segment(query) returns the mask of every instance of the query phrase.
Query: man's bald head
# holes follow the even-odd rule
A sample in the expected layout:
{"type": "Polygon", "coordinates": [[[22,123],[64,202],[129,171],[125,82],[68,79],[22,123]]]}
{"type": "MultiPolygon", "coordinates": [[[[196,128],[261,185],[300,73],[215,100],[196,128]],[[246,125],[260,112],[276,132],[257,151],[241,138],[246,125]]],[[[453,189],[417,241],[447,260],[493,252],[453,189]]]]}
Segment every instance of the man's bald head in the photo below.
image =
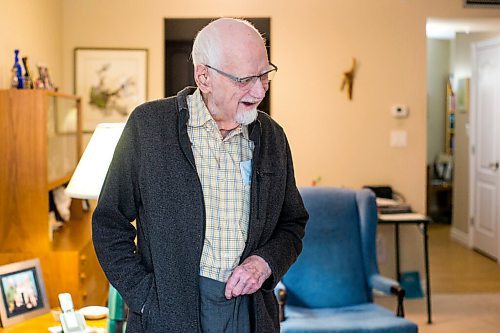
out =
{"type": "Polygon", "coordinates": [[[221,18],[210,23],[198,32],[193,44],[192,57],[194,65],[203,64],[209,64],[212,66],[220,66],[223,59],[231,59],[238,62],[238,59],[233,59],[238,53],[236,51],[246,48],[262,48],[263,52],[267,52],[265,48],[265,41],[258,30],[249,22],[241,19],[225,18],[221,18]]]}

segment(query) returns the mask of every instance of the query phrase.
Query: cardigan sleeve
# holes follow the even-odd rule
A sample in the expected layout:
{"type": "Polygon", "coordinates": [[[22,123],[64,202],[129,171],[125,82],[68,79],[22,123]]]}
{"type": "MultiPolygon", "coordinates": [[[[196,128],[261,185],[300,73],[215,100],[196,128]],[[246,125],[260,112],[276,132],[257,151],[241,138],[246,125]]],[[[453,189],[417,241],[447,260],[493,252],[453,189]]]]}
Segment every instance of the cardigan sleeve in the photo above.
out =
{"type": "Polygon", "coordinates": [[[116,288],[132,311],[140,313],[143,305],[153,284],[153,275],[147,271],[141,259],[134,241],[137,233],[131,222],[138,217],[141,206],[141,200],[138,182],[140,163],[139,132],[137,128],[137,110],[131,114],[116,148],[92,218],[92,236],[95,250],[100,263],[110,283],[116,288]]]}

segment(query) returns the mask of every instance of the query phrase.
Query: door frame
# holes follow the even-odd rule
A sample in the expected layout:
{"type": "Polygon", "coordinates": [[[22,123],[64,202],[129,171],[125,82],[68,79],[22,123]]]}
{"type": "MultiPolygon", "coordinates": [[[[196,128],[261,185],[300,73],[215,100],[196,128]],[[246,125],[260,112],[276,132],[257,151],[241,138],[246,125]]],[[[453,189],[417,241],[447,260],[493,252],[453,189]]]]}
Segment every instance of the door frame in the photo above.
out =
{"type": "MultiPolygon", "coordinates": [[[[500,37],[489,39],[471,44],[471,69],[470,92],[470,124],[469,128],[470,132],[469,143],[469,224],[469,231],[468,244],[470,248],[474,248],[474,237],[476,221],[474,221],[475,217],[476,175],[476,160],[477,156],[476,152],[477,134],[477,112],[476,107],[477,95],[477,79],[478,75],[477,66],[477,51],[480,48],[496,45],[500,46],[500,37]]],[[[500,209],[500,204],[497,207],[497,220],[496,227],[497,237],[500,237],[500,209]]],[[[500,181],[498,180],[500,173],[497,171],[497,193],[500,193],[500,181]]],[[[500,243],[497,249],[497,263],[500,263],[500,243]]],[[[500,119],[496,121],[499,126],[500,119]]]]}

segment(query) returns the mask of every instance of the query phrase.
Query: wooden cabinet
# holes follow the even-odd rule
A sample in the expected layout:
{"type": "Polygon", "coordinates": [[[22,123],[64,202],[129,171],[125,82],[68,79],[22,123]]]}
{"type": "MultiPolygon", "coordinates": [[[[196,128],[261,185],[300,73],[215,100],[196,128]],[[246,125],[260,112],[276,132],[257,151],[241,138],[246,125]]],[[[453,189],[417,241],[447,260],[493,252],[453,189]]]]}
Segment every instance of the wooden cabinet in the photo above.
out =
{"type": "Polygon", "coordinates": [[[91,213],[81,211],[81,202],[75,202],[71,220],[63,225],[61,229],[52,234],[49,222],[49,191],[68,182],[81,154],[81,101],[79,97],[41,90],[0,90],[0,264],[4,264],[36,257],[40,259],[49,301],[52,306],[58,306],[57,294],[63,292],[71,292],[76,307],[94,304],[103,304],[106,298],[107,282],[95,256],[91,240],[91,213]]]}

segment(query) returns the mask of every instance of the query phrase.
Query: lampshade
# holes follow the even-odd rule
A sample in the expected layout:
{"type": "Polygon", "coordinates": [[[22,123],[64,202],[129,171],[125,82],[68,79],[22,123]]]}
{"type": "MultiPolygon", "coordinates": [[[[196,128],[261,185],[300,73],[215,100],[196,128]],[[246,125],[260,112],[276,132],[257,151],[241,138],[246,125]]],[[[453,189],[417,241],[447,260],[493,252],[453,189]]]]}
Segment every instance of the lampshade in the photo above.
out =
{"type": "Polygon", "coordinates": [[[123,130],[125,123],[102,123],[97,126],[81,158],[65,191],[67,195],[73,198],[86,199],[97,199],[100,193],[108,169],[112,159],[115,148],[123,130]]]}

